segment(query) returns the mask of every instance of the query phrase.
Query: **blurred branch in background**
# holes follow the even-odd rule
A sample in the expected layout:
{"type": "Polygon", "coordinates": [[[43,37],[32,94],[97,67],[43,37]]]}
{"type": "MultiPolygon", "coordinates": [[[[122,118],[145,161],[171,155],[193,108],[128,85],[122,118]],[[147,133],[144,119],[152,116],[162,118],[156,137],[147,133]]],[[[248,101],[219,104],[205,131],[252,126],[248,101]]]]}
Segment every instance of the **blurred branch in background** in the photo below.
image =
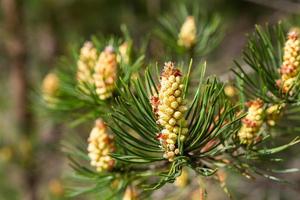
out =
{"type": "MultiPolygon", "coordinates": [[[[24,24],[23,1],[13,0],[1,0],[1,6],[3,11],[4,25],[5,45],[10,65],[11,88],[14,102],[14,113],[15,121],[14,125],[17,129],[18,133],[27,143],[33,133],[33,117],[30,109],[29,90],[29,82],[26,65],[27,63],[27,54],[28,50],[26,44],[26,29],[24,24]]],[[[26,170],[25,175],[25,179],[29,194],[29,198],[33,200],[37,199],[36,194],[36,188],[37,184],[34,166],[34,156],[28,156],[26,160],[24,160],[26,170]]]]}
{"type": "Polygon", "coordinates": [[[273,8],[274,9],[279,10],[290,13],[299,14],[300,12],[300,3],[299,1],[285,0],[245,0],[245,1],[251,2],[262,5],[273,8]]]}
{"type": "Polygon", "coordinates": [[[26,49],[26,38],[24,29],[23,18],[22,5],[14,0],[2,0],[1,3],[3,11],[4,16],[5,36],[5,42],[6,50],[9,57],[10,63],[11,77],[12,85],[12,89],[16,106],[15,109],[15,113],[22,132],[29,134],[31,126],[31,116],[30,112],[28,108],[28,104],[29,100],[27,95],[28,83],[26,71],[26,62],[27,58],[26,49]]]}

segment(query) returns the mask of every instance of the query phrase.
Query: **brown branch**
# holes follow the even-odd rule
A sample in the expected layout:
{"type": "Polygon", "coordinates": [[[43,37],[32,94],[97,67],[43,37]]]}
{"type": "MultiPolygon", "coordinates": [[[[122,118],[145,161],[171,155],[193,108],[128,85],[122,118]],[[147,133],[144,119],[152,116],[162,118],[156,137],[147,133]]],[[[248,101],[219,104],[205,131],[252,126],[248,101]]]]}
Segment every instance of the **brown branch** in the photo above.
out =
{"type": "MultiPolygon", "coordinates": [[[[3,30],[4,28],[4,38],[6,50],[8,57],[8,65],[10,68],[11,88],[13,97],[14,108],[14,112],[16,123],[14,126],[18,127],[18,131],[19,135],[29,141],[31,135],[33,134],[33,129],[32,116],[31,111],[29,107],[30,103],[29,98],[29,84],[27,76],[26,62],[27,62],[26,36],[25,34],[26,30],[24,24],[24,18],[22,1],[14,0],[1,0],[1,7],[3,11],[4,22],[3,30]]],[[[29,194],[29,198],[33,200],[37,199],[36,192],[37,183],[35,171],[35,161],[32,155],[30,155],[25,163],[28,163],[25,168],[26,171],[25,178],[29,194]]]]}
{"type": "Polygon", "coordinates": [[[9,58],[9,62],[11,81],[13,98],[15,105],[15,110],[16,120],[21,131],[30,135],[31,117],[30,111],[28,107],[29,103],[28,95],[28,83],[26,75],[26,71],[25,67],[26,61],[26,49],[25,42],[26,40],[24,32],[25,32],[22,19],[23,15],[20,3],[13,0],[2,0],[1,4],[4,16],[5,38],[5,44],[7,52],[9,58]]]}

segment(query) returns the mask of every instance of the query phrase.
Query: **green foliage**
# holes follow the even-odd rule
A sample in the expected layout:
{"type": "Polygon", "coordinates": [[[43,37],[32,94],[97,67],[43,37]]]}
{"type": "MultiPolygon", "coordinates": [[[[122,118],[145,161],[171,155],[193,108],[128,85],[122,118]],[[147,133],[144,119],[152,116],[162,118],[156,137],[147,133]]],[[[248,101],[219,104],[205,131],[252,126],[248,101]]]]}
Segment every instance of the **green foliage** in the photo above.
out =
{"type": "MultiPolygon", "coordinates": [[[[274,156],[300,142],[299,137],[294,137],[289,141],[279,142],[275,140],[278,136],[271,134],[281,129],[279,125],[271,128],[265,124],[258,132],[259,140],[252,144],[245,145],[241,143],[237,135],[241,127],[243,117],[247,114],[243,105],[246,101],[257,98],[262,99],[268,106],[277,103],[286,103],[291,119],[296,124],[298,119],[291,117],[297,113],[297,95],[291,97],[283,96],[275,83],[279,76],[278,69],[281,65],[282,51],[285,35],[281,25],[264,29],[258,26],[255,31],[249,38],[248,44],[243,53],[244,62],[254,71],[248,74],[236,61],[237,68],[235,72],[237,79],[239,94],[238,104],[225,95],[223,83],[213,76],[205,77],[206,63],[190,63],[189,68],[184,64],[177,65],[181,68],[184,86],[183,92],[188,108],[184,117],[187,122],[188,132],[184,141],[178,139],[176,144],[180,153],[170,162],[163,157],[164,150],[158,138],[163,128],[159,125],[149,99],[159,93],[160,69],[156,66],[150,65],[141,73],[137,73],[143,65],[143,56],[134,56],[129,63],[120,63],[119,70],[119,76],[113,98],[103,101],[99,99],[94,85],[85,85],[84,90],[79,88],[75,78],[77,54],[74,55],[73,64],[63,64],[58,73],[60,81],[60,89],[55,106],[51,108],[63,112],[70,113],[69,118],[74,118],[76,123],[102,118],[110,128],[110,132],[115,136],[116,151],[109,155],[117,161],[112,171],[102,172],[97,172],[89,165],[90,159],[86,152],[86,144],[80,140],[64,146],[70,161],[70,166],[74,169],[73,182],[73,187],[70,188],[69,195],[74,196],[89,193],[100,195],[102,199],[120,199],[127,188],[132,186],[139,189],[138,196],[143,199],[148,198],[151,193],[169,183],[173,183],[181,174],[184,167],[194,171],[200,177],[217,177],[217,172],[221,169],[228,169],[238,173],[248,178],[253,178],[258,175],[275,181],[286,182],[276,176],[276,173],[287,173],[296,172],[298,169],[280,169],[276,167],[265,167],[283,160],[274,156]],[[197,70],[191,72],[192,64],[197,70]],[[196,81],[191,77],[197,77],[196,81]]],[[[100,51],[107,43],[94,38],[93,42],[100,51]]],[[[117,48],[121,43],[117,40],[111,40],[110,44],[117,48]]],[[[227,194],[231,196],[226,186],[220,181],[222,187],[227,194]]],[[[196,44],[205,49],[205,44],[198,40],[196,44]]],[[[204,28],[208,34],[206,39],[212,36],[209,28],[204,28]]],[[[126,40],[132,47],[132,42],[128,36],[126,40]]],[[[214,30],[215,25],[206,25],[214,30]]],[[[174,41],[169,41],[174,45],[178,44],[174,41]]],[[[177,137],[181,137],[181,129],[177,137]]],[[[171,25],[164,24],[165,28],[171,25]]],[[[169,48],[175,47],[169,44],[169,48]]]]}
{"type": "MultiPolygon", "coordinates": [[[[68,118],[76,121],[72,121],[72,125],[77,125],[86,121],[94,119],[98,117],[104,117],[109,112],[111,104],[111,100],[101,100],[96,92],[96,85],[85,82],[83,83],[83,87],[79,87],[76,77],[77,67],[77,61],[79,58],[79,48],[74,48],[72,59],[65,58],[61,59],[55,72],[58,76],[59,80],[59,91],[55,98],[55,103],[51,106],[46,100],[41,103],[48,108],[48,112],[53,114],[56,117],[60,118],[66,114],[64,113],[69,113],[68,118]]],[[[142,55],[137,55],[141,52],[134,52],[131,39],[127,31],[126,27],[122,27],[125,40],[111,37],[108,42],[103,38],[92,37],[92,41],[99,53],[107,46],[113,46],[117,54],[119,54],[119,46],[124,42],[128,42],[128,55],[130,59],[128,63],[122,62],[118,63],[118,77],[122,77],[123,81],[129,82],[131,75],[137,72],[143,64],[144,56],[142,55]]],[[[118,93],[113,93],[114,97],[118,96],[118,93]]],[[[116,85],[121,85],[122,83],[118,81],[116,85]]]]}
{"type": "Polygon", "coordinates": [[[168,14],[163,17],[159,18],[160,25],[156,31],[157,36],[162,40],[168,52],[169,52],[173,55],[172,59],[184,58],[188,55],[188,60],[192,58],[200,58],[208,54],[217,47],[223,37],[223,28],[221,25],[221,19],[219,15],[215,14],[208,13],[202,9],[196,4],[198,3],[194,1],[187,5],[181,2],[180,2],[174,6],[172,14],[168,14]],[[188,16],[193,16],[195,20],[197,32],[196,33],[196,43],[191,48],[187,48],[178,44],[179,33],[182,26],[188,16]]]}
{"type": "Polygon", "coordinates": [[[287,94],[283,94],[282,92],[276,84],[276,82],[280,77],[279,69],[282,65],[283,51],[286,34],[280,22],[275,26],[270,26],[266,25],[265,28],[260,26],[256,26],[255,32],[249,36],[247,46],[243,52],[243,60],[247,67],[251,68],[254,72],[253,74],[245,72],[241,64],[235,62],[237,69],[234,69],[235,74],[241,79],[243,80],[245,84],[244,91],[249,97],[254,98],[260,98],[266,102],[274,103],[285,102],[292,102],[296,103],[299,94],[299,90],[294,93],[292,97],[287,94]]]}

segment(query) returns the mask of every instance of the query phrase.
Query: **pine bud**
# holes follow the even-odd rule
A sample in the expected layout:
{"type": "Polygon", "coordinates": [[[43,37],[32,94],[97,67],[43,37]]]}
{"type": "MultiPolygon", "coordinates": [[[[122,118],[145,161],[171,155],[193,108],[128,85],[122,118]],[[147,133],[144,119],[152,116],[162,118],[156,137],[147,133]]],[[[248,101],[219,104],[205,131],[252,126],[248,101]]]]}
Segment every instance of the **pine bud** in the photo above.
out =
{"type": "Polygon", "coordinates": [[[177,138],[180,132],[182,137],[180,138],[182,141],[186,138],[183,135],[187,134],[188,132],[186,120],[183,118],[187,108],[185,104],[182,100],[183,96],[183,86],[181,72],[175,68],[174,64],[170,62],[165,63],[164,71],[161,76],[159,92],[157,96],[151,98],[151,102],[154,112],[158,118],[157,123],[163,127],[163,129],[157,138],[160,140],[162,147],[165,151],[164,157],[170,161],[173,161],[175,156],[180,153],[177,147],[177,138]]]}
{"type": "Polygon", "coordinates": [[[231,98],[235,97],[237,93],[236,90],[236,88],[232,85],[229,84],[225,86],[224,89],[225,95],[231,98]]]}
{"type": "Polygon", "coordinates": [[[183,46],[186,48],[191,48],[196,42],[196,37],[197,31],[195,19],[193,16],[188,16],[182,26],[178,37],[178,44],[179,46],[183,46]]]}
{"type": "Polygon", "coordinates": [[[244,119],[242,121],[242,126],[238,133],[238,136],[242,144],[250,145],[254,143],[257,138],[257,135],[261,128],[263,124],[264,108],[263,110],[264,104],[263,100],[257,99],[247,103],[248,108],[248,112],[244,119]]]}
{"type": "Polygon", "coordinates": [[[290,95],[293,95],[295,89],[294,87],[299,85],[299,83],[297,83],[297,77],[299,73],[300,67],[300,40],[299,38],[300,34],[300,30],[298,29],[293,29],[288,33],[288,37],[284,47],[283,63],[280,69],[281,77],[281,79],[277,82],[278,86],[283,90],[281,91],[285,94],[289,92],[290,95]]]}
{"type": "Polygon", "coordinates": [[[96,87],[96,92],[101,100],[104,100],[112,96],[113,91],[115,87],[115,83],[117,78],[117,62],[116,55],[112,46],[107,46],[104,51],[102,51],[96,64],[96,66],[94,74],[94,79],[96,87]]]}
{"type": "Polygon", "coordinates": [[[135,188],[131,186],[128,186],[125,191],[123,198],[123,200],[135,200],[139,199],[136,197],[138,196],[137,192],[135,188]]]}
{"type": "Polygon", "coordinates": [[[97,59],[98,55],[97,54],[97,50],[94,46],[92,42],[88,41],[84,43],[84,44],[80,51],[79,59],[77,62],[77,78],[78,82],[82,87],[82,83],[94,84],[93,78],[93,74],[97,59]]]}
{"type": "Polygon", "coordinates": [[[119,51],[118,60],[119,63],[124,62],[125,64],[129,64],[129,44],[126,42],[122,43],[119,47],[119,51]]]}
{"type": "Polygon", "coordinates": [[[59,89],[59,80],[56,74],[54,73],[51,73],[47,74],[43,81],[42,86],[42,92],[44,100],[50,105],[55,104],[55,97],[57,96],[59,89]]]}
{"type": "Polygon", "coordinates": [[[95,126],[92,130],[88,139],[88,155],[91,160],[91,165],[96,168],[96,170],[100,172],[110,170],[114,167],[115,163],[115,160],[111,157],[108,155],[113,152],[114,152],[115,148],[113,141],[113,137],[107,133],[107,131],[106,126],[102,120],[97,120],[95,126]]]}
{"type": "Polygon", "coordinates": [[[182,169],[181,175],[178,177],[177,177],[175,182],[174,183],[177,187],[184,188],[188,183],[189,179],[189,175],[187,170],[186,169],[182,169]]]}
{"type": "Polygon", "coordinates": [[[57,197],[62,197],[64,194],[64,189],[63,185],[61,181],[57,179],[53,179],[49,181],[48,186],[49,190],[51,193],[52,194],[57,197]]]}

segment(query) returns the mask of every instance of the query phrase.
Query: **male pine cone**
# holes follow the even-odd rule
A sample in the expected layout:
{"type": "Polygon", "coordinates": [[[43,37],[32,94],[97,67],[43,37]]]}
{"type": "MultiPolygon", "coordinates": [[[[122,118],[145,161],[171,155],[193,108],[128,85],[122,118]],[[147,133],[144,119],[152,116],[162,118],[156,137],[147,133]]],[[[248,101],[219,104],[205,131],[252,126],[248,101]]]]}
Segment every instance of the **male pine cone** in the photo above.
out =
{"type": "Polygon", "coordinates": [[[299,82],[298,84],[297,81],[300,69],[300,39],[299,41],[300,31],[297,29],[292,29],[288,34],[288,39],[285,44],[284,49],[283,63],[280,70],[281,75],[281,79],[277,82],[278,86],[282,89],[282,92],[286,94],[289,93],[289,95],[293,95],[293,94],[295,90],[295,86],[299,86],[299,82]]]}
{"type": "Polygon", "coordinates": [[[84,43],[84,44],[80,51],[79,59],[77,62],[77,81],[79,82],[80,86],[85,83],[92,84],[94,83],[93,78],[93,74],[97,59],[98,55],[97,54],[97,50],[94,46],[92,42],[88,41],[84,43]]]}
{"type": "Polygon", "coordinates": [[[100,99],[103,100],[107,99],[112,96],[114,88],[115,88],[115,84],[117,76],[117,57],[112,46],[107,46],[104,51],[102,51],[96,64],[96,66],[94,74],[94,79],[96,87],[96,92],[99,96],[100,99]]]}
{"type": "Polygon", "coordinates": [[[183,46],[186,48],[190,48],[196,43],[197,29],[195,19],[193,16],[188,16],[182,26],[180,30],[180,32],[178,36],[178,44],[179,46],[183,46]]]}
{"type": "Polygon", "coordinates": [[[242,121],[242,126],[238,133],[238,136],[242,144],[250,145],[256,142],[257,134],[258,134],[263,124],[264,107],[264,103],[261,99],[257,99],[247,103],[248,108],[248,112],[244,119],[242,121]]]}
{"type": "Polygon", "coordinates": [[[188,133],[187,123],[184,118],[184,114],[187,109],[185,102],[183,98],[183,93],[184,85],[182,82],[182,76],[180,70],[176,69],[172,62],[165,63],[163,72],[161,76],[160,85],[158,96],[153,97],[151,102],[154,109],[154,111],[158,118],[157,123],[163,127],[161,132],[158,137],[162,147],[165,151],[163,156],[170,161],[174,160],[175,155],[179,154],[179,150],[177,144],[177,140],[180,133],[180,140],[183,141],[188,133]]]}
{"type": "Polygon", "coordinates": [[[92,130],[88,139],[88,155],[91,161],[90,162],[91,166],[96,167],[96,170],[100,172],[110,170],[114,167],[115,163],[115,161],[109,154],[115,151],[115,147],[113,141],[113,137],[107,133],[106,126],[102,120],[97,120],[95,126],[92,130]]]}
{"type": "Polygon", "coordinates": [[[285,108],[286,104],[282,103],[283,104],[276,104],[269,106],[266,110],[266,123],[270,126],[275,126],[278,120],[282,117],[283,113],[283,109],[285,108]]]}

